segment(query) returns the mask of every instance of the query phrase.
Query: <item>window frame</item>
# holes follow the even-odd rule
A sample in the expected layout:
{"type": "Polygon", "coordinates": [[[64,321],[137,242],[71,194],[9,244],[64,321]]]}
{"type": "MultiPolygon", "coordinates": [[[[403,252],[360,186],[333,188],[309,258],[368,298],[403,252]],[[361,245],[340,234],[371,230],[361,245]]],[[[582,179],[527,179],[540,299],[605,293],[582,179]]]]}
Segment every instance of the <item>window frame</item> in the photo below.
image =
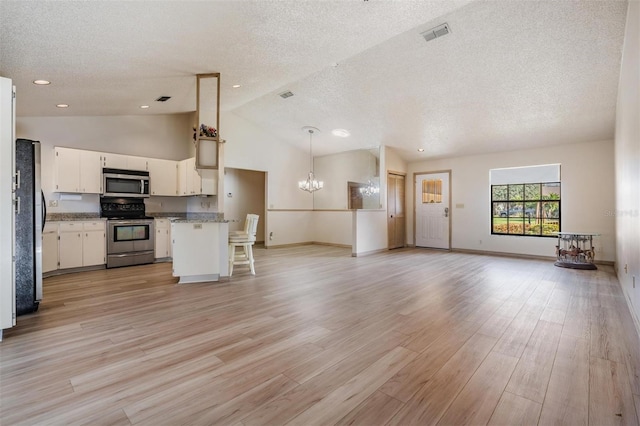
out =
{"type": "Polygon", "coordinates": [[[552,182],[534,182],[528,183],[494,184],[490,185],[491,196],[490,197],[491,235],[546,238],[557,238],[557,234],[544,234],[544,230],[545,220],[548,223],[557,221],[557,229],[552,232],[561,232],[562,228],[561,223],[561,212],[562,208],[561,199],[561,181],[554,181],[552,182]],[[530,225],[532,218],[526,215],[527,205],[536,204],[536,212],[543,212],[543,203],[557,203],[557,217],[545,218],[543,213],[540,217],[536,216],[532,219],[541,226],[538,234],[527,233],[526,224],[527,219],[530,225]],[[505,204],[507,213],[504,217],[506,220],[506,232],[495,232],[495,219],[498,218],[502,219],[502,215],[496,216],[495,205],[499,203],[505,204]],[[539,185],[538,198],[527,199],[525,187],[528,185],[539,185]],[[544,198],[543,191],[544,186],[557,186],[557,192],[558,198],[544,198]],[[506,187],[506,199],[494,199],[494,187],[506,187]],[[511,198],[511,187],[521,187],[522,199],[511,198]],[[512,233],[510,224],[513,219],[513,222],[522,223],[522,233],[512,233]],[[512,215],[509,213],[514,203],[523,206],[519,210],[523,216],[512,215]]]}

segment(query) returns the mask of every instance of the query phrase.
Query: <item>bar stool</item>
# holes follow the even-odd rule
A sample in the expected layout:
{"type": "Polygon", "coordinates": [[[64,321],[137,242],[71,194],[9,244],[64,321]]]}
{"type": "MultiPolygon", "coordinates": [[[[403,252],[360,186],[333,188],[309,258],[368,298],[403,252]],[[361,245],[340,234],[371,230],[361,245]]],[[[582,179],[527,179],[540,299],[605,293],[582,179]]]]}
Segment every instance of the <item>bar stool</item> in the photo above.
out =
{"type": "Polygon", "coordinates": [[[254,260],[252,248],[256,240],[257,224],[258,226],[259,215],[253,214],[248,214],[245,221],[244,231],[234,231],[229,233],[229,276],[232,276],[234,265],[249,265],[251,274],[255,276],[254,260]],[[239,247],[243,250],[236,252],[238,247],[239,247]]]}

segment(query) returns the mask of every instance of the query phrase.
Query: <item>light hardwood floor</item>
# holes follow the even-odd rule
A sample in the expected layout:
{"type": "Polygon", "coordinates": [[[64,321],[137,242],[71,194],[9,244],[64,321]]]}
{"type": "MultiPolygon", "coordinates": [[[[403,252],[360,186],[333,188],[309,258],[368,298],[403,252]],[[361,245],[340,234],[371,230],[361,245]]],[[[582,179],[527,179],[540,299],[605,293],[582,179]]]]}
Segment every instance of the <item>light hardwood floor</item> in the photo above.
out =
{"type": "Polygon", "coordinates": [[[45,299],[38,313],[18,318],[18,326],[6,332],[0,347],[0,425],[16,424],[290,425],[565,424],[637,424],[640,405],[640,342],[619,286],[610,266],[591,271],[561,269],[546,261],[484,256],[415,249],[404,249],[353,259],[348,249],[319,246],[305,246],[282,249],[255,249],[257,277],[240,267],[229,282],[177,285],[168,263],[64,275],[45,279],[45,299]]]}

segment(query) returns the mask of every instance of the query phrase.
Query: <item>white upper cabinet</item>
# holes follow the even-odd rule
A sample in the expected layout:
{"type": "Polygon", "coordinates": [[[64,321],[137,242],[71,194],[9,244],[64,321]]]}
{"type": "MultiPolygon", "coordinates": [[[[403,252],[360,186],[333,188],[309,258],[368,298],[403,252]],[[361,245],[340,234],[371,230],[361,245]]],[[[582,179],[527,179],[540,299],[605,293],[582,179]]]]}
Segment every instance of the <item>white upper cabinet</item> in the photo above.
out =
{"type": "Polygon", "coordinates": [[[151,196],[171,196],[216,195],[218,184],[218,170],[212,169],[196,169],[194,157],[179,161],[132,156],[60,147],[55,147],[55,192],[102,194],[103,190],[103,183],[102,174],[103,168],[149,171],[151,196]]]}
{"type": "Polygon", "coordinates": [[[189,158],[179,162],[178,173],[178,181],[179,195],[186,196],[195,195],[194,183],[195,163],[195,158],[189,158]]]}
{"type": "Polygon", "coordinates": [[[80,192],[87,193],[102,193],[102,179],[101,166],[102,156],[100,152],[80,150],[80,167],[79,171],[80,177],[80,192]]]}
{"type": "Polygon", "coordinates": [[[148,165],[149,159],[144,157],[128,156],[126,169],[131,170],[149,171],[148,165]]]}
{"type": "Polygon", "coordinates": [[[190,158],[179,162],[178,173],[178,189],[179,195],[185,196],[196,195],[217,195],[217,170],[205,169],[207,170],[199,170],[195,168],[195,158],[190,158]]]}
{"type": "Polygon", "coordinates": [[[217,182],[218,170],[208,169],[200,169],[199,173],[201,181],[201,194],[206,195],[217,195],[217,182]]]}
{"type": "Polygon", "coordinates": [[[148,166],[149,158],[119,154],[107,153],[102,153],[103,158],[103,162],[102,166],[106,168],[145,171],[149,170],[148,166]]]}
{"type": "Polygon", "coordinates": [[[103,153],[103,167],[107,168],[122,169],[128,169],[128,157],[130,156],[119,154],[107,153],[103,153]]]}
{"type": "Polygon", "coordinates": [[[54,160],[55,164],[55,188],[56,192],[80,192],[80,150],[56,147],[54,160]]]}
{"type": "Polygon", "coordinates": [[[171,196],[182,195],[178,193],[178,161],[159,159],[148,159],[148,168],[150,175],[150,181],[151,195],[162,196],[171,196]]]}
{"type": "Polygon", "coordinates": [[[55,192],[84,193],[101,193],[101,153],[92,151],[88,151],[68,148],[55,147],[55,192]]]}

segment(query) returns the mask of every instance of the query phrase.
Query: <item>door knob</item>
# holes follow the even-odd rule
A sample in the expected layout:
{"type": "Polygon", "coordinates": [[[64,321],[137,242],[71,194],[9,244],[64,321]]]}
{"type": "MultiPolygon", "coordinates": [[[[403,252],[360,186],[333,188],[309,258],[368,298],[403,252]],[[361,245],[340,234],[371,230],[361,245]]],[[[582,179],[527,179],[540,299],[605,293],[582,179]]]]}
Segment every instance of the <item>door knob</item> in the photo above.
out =
{"type": "Polygon", "coordinates": [[[445,212],[444,217],[448,217],[449,213],[449,208],[447,207],[445,207],[444,212],[444,214],[445,212]]]}

